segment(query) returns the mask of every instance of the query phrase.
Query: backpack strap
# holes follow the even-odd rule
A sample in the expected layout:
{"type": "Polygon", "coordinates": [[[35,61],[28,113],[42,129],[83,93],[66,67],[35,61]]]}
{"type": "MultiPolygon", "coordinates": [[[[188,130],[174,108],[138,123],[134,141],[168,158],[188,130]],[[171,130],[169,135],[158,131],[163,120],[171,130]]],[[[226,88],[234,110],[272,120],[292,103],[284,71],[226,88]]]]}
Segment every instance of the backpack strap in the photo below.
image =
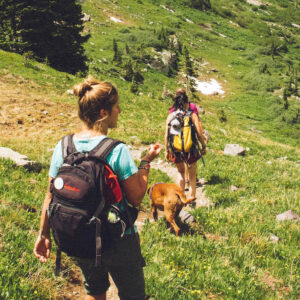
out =
{"type": "MultiPolygon", "coordinates": [[[[99,216],[102,212],[105,206],[105,201],[100,201],[100,202],[92,217],[91,222],[95,222],[96,230],[95,234],[96,244],[96,258],[95,265],[96,267],[100,265],[101,263],[101,252],[102,246],[101,235],[101,231],[102,223],[99,217],[99,216]]],[[[122,143],[121,141],[109,138],[104,138],[96,147],[89,152],[89,157],[92,157],[105,161],[107,157],[110,153],[118,144],[122,143]]],[[[103,191],[104,186],[103,188],[104,181],[100,179],[100,184],[99,188],[103,191]]]]}
{"type": "Polygon", "coordinates": [[[77,151],[74,144],[73,139],[74,134],[69,134],[71,135],[64,136],[62,139],[62,149],[63,159],[65,159],[68,155],[77,151]]]}
{"type": "Polygon", "coordinates": [[[96,147],[89,152],[89,157],[91,157],[100,158],[100,159],[105,161],[107,157],[113,149],[114,148],[119,144],[123,142],[120,141],[115,139],[108,138],[104,138],[96,147]]]}

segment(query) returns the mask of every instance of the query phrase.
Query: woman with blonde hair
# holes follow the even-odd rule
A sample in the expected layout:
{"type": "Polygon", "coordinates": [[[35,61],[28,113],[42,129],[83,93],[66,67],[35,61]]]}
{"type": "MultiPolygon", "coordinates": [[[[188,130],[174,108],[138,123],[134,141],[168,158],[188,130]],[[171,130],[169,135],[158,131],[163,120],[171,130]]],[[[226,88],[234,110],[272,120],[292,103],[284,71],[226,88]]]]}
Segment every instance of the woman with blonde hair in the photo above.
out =
{"type": "MultiPolygon", "coordinates": [[[[108,250],[103,252],[101,266],[95,267],[95,258],[74,258],[82,272],[84,286],[87,294],[84,300],[106,300],[106,292],[109,286],[108,272],[111,275],[118,289],[120,299],[145,299],[145,287],[143,271],[143,261],[142,256],[136,254],[140,250],[129,228],[127,228],[123,237],[108,250]]],[[[121,111],[117,89],[109,82],[98,81],[89,76],[82,84],[74,86],[74,93],[78,98],[78,115],[82,122],[82,129],[73,135],[73,144],[78,152],[89,152],[104,139],[107,137],[108,129],[116,128],[121,111]]],[[[148,152],[142,159],[138,169],[135,164],[126,145],[122,143],[116,146],[107,157],[107,162],[117,176],[123,191],[123,197],[120,203],[120,207],[126,202],[135,207],[140,205],[147,188],[150,162],[159,155],[162,148],[158,145],[151,145],[148,152]]],[[[49,185],[42,209],[39,235],[34,247],[34,253],[41,262],[45,263],[50,257],[51,244],[49,218],[47,209],[51,200],[50,183],[56,176],[63,162],[61,140],[56,146],[53,154],[49,174],[49,185]]],[[[135,226],[136,236],[138,234],[135,226]]]]}

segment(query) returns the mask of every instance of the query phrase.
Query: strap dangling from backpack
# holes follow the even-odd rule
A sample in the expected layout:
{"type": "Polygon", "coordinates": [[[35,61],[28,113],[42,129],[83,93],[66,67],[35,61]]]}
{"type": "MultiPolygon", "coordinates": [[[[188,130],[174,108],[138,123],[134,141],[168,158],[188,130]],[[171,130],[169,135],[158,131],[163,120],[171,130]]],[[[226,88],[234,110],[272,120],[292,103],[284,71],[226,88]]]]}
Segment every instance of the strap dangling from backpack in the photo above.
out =
{"type": "Polygon", "coordinates": [[[56,259],[56,265],[55,272],[55,276],[59,276],[60,271],[61,267],[61,251],[60,247],[57,248],[56,259]]]}

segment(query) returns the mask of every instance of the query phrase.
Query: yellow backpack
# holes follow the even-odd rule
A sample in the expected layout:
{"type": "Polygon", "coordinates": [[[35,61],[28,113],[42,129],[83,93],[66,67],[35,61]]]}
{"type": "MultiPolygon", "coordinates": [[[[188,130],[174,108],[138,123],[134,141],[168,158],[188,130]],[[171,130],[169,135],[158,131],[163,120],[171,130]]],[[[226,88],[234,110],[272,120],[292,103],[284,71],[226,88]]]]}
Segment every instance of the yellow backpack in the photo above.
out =
{"type": "Polygon", "coordinates": [[[191,111],[174,111],[174,118],[170,122],[170,131],[169,136],[170,140],[169,141],[170,147],[173,152],[183,152],[187,153],[190,152],[193,145],[193,139],[194,129],[193,124],[191,118],[191,111]]]}

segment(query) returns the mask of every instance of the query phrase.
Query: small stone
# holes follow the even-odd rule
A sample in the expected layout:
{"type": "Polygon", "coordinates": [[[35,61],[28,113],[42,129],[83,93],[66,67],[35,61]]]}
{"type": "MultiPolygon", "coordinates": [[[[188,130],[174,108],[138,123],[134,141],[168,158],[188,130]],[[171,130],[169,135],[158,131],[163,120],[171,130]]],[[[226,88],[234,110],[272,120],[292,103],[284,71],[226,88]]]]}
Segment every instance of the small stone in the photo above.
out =
{"type": "Polygon", "coordinates": [[[271,234],[270,239],[273,243],[278,243],[279,239],[277,236],[273,235],[272,236],[271,234]]]}
{"type": "Polygon", "coordinates": [[[48,111],[44,110],[43,113],[45,115],[49,114],[48,113],[48,111]]]}
{"type": "Polygon", "coordinates": [[[227,136],[227,133],[225,129],[220,129],[221,132],[226,136],[227,136]]]}
{"type": "Polygon", "coordinates": [[[67,93],[73,95],[74,94],[73,90],[70,89],[66,91],[67,93]]]}
{"type": "Polygon", "coordinates": [[[236,186],[232,185],[230,187],[231,191],[237,191],[238,189],[236,186]]]}

